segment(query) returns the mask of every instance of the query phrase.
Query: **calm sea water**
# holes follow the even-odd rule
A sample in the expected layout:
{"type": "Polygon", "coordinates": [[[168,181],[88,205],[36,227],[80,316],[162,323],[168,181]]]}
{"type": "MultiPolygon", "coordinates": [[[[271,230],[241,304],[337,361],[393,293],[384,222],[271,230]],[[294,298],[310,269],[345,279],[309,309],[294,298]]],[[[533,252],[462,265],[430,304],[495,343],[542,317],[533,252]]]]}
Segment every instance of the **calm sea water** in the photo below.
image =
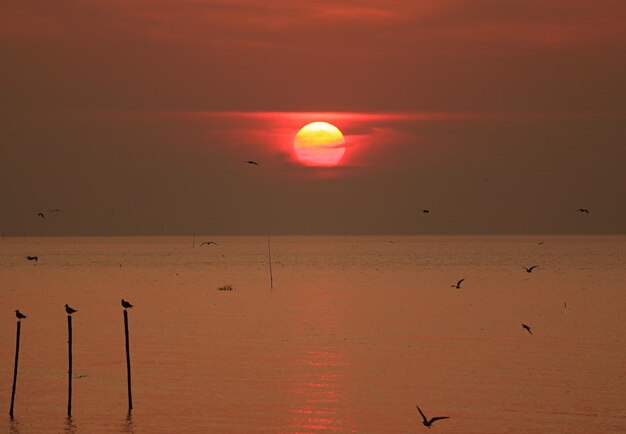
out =
{"type": "Polygon", "coordinates": [[[626,433],[626,237],[522,237],[388,237],[273,237],[271,245],[274,285],[270,290],[267,239],[259,237],[197,237],[195,249],[190,238],[8,238],[0,242],[0,431],[19,433],[406,433],[427,432],[415,407],[418,403],[428,416],[451,416],[434,424],[433,433],[626,433]],[[132,418],[127,417],[126,374],[121,297],[136,305],[129,311],[134,403],[132,418]],[[79,310],[73,317],[74,365],[73,419],[66,421],[67,389],[67,328],[65,302],[79,310]],[[14,421],[8,417],[15,345],[15,308],[29,315],[22,323],[20,362],[14,421]],[[232,284],[234,291],[217,291],[223,284],[232,284]],[[27,254],[40,256],[37,263],[26,261],[27,254]],[[521,327],[522,322],[532,326],[532,336],[521,327]],[[461,290],[450,286],[465,277],[461,290]],[[540,265],[530,274],[522,266],[540,265]],[[208,239],[220,244],[197,247],[208,239]]]}

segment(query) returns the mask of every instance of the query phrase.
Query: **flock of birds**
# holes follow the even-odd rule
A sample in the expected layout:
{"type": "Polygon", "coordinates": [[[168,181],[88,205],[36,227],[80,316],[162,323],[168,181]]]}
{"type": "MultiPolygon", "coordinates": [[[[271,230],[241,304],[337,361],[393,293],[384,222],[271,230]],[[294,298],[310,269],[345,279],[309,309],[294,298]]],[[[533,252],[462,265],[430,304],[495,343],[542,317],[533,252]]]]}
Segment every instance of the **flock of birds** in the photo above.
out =
{"type": "MultiPolygon", "coordinates": [[[[68,315],[71,315],[77,312],[78,310],[71,307],[67,304],[64,305],[65,309],[65,310],[68,315]]],[[[129,301],[122,299],[121,300],[121,304],[124,309],[133,308],[134,306],[129,301]]],[[[28,317],[18,310],[15,310],[15,314],[19,321],[20,320],[25,319],[28,317]]]]}
{"type": "MultiPolygon", "coordinates": [[[[420,407],[416,405],[418,411],[422,418],[423,425],[430,429],[433,423],[440,420],[449,419],[449,416],[441,416],[429,418],[424,414],[420,407]]],[[[124,309],[132,308],[134,306],[129,302],[123,299],[120,302],[124,309]]],[[[78,311],[65,304],[65,310],[69,316],[78,311]]],[[[213,245],[218,245],[218,243],[211,241],[205,241],[200,244],[200,247],[213,245]]],[[[531,273],[540,265],[532,265],[533,266],[523,268],[527,273],[531,273]]],[[[461,285],[465,280],[464,278],[457,281],[456,284],[450,285],[454,288],[461,289],[461,285]]],[[[15,310],[16,316],[19,320],[25,319],[27,317],[18,310],[15,310]]],[[[525,323],[521,323],[522,328],[532,335],[531,327],[525,323]]],[[[591,214],[588,208],[578,208],[577,212],[587,214],[591,214]]],[[[26,258],[30,261],[38,262],[38,256],[27,256],[26,258]]],[[[251,165],[257,166],[260,164],[253,160],[246,160],[245,163],[251,165]]],[[[38,212],[37,216],[45,220],[45,216],[44,212],[38,212]]],[[[422,213],[429,214],[431,209],[422,209],[422,213]]],[[[61,212],[61,209],[51,209],[47,212],[61,212]]],[[[537,244],[540,245],[544,245],[543,240],[537,244]]],[[[567,307],[566,302],[563,306],[567,307]]]]}

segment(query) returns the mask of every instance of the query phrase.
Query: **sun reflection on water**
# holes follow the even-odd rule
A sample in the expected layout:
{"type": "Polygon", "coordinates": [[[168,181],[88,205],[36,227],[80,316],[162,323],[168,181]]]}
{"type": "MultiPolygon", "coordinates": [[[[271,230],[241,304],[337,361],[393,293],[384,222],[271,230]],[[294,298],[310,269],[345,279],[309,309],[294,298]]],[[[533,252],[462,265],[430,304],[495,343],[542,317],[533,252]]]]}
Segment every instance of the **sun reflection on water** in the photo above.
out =
{"type": "Polygon", "coordinates": [[[355,432],[350,427],[341,409],[341,403],[344,399],[345,389],[345,379],[349,364],[341,354],[331,349],[324,350],[310,350],[295,362],[295,373],[291,380],[293,389],[292,407],[289,411],[291,416],[289,422],[289,433],[307,433],[324,431],[339,432],[355,432]]]}

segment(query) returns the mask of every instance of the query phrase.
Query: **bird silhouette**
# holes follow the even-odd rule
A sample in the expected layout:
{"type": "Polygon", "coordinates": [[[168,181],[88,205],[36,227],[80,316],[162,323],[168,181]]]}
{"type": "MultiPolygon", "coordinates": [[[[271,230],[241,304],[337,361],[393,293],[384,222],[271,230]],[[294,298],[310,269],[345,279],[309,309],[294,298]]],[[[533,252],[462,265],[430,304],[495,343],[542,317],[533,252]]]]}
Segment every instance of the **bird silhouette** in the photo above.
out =
{"type": "Polygon", "coordinates": [[[416,406],[416,407],[422,417],[423,421],[423,425],[430,429],[430,427],[435,421],[440,420],[446,419],[450,418],[447,416],[439,417],[435,417],[428,419],[417,405],[416,406]]]}
{"type": "Polygon", "coordinates": [[[45,216],[42,212],[38,212],[40,213],[37,213],[37,217],[38,216],[45,220],[45,216]]]}
{"type": "Polygon", "coordinates": [[[27,260],[32,261],[36,261],[37,263],[38,259],[38,256],[26,256],[27,260]]]}
{"type": "Polygon", "coordinates": [[[588,214],[591,212],[587,209],[583,208],[580,208],[576,210],[580,212],[582,213],[586,213],[588,214]]]}
{"type": "Polygon", "coordinates": [[[428,209],[424,209],[423,208],[422,213],[428,213],[431,211],[428,209]]]}
{"type": "Polygon", "coordinates": [[[76,312],[77,312],[77,310],[72,308],[66,304],[65,305],[65,309],[68,315],[70,315],[76,312]]]}
{"type": "Polygon", "coordinates": [[[461,287],[461,283],[466,279],[461,279],[455,284],[457,285],[452,285],[450,286],[458,289],[462,288],[461,287]]]}
{"type": "Polygon", "coordinates": [[[121,304],[124,308],[125,309],[129,308],[133,308],[133,305],[129,302],[123,299],[121,299],[121,304]]]}
{"type": "Polygon", "coordinates": [[[257,166],[259,165],[256,161],[252,160],[246,160],[248,161],[244,161],[248,164],[253,165],[257,165],[257,166]]]}
{"type": "Polygon", "coordinates": [[[200,247],[204,245],[212,245],[210,244],[219,245],[215,242],[211,241],[207,241],[202,243],[201,242],[200,247]]]}
{"type": "Polygon", "coordinates": [[[542,242],[537,243],[537,245],[543,245],[544,243],[544,241],[540,241],[542,242]]]}
{"type": "Polygon", "coordinates": [[[532,335],[532,332],[530,326],[527,325],[522,323],[522,327],[525,329],[532,335]]]}
{"type": "Polygon", "coordinates": [[[535,265],[528,268],[526,267],[522,267],[526,270],[527,273],[531,273],[534,269],[538,267],[538,265],[535,265]]]}
{"type": "Polygon", "coordinates": [[[21,320],[22,319],[24,319],[28,317],[22,313],[18,310],[15,310],[15,314],[17,318],[21,320]]]}

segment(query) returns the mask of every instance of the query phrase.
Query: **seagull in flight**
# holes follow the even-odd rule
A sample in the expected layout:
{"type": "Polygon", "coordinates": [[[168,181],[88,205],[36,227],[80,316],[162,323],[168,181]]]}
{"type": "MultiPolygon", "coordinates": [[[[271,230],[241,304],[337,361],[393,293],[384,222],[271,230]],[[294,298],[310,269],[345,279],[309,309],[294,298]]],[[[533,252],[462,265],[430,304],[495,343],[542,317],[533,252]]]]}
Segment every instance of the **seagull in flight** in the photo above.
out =
{"type": "Polygon", "coordinates": [[[538,267],[538,265],[535,265],[528,268],[526,267],[522,267],[526,270],[527,273],[531,273],[534,269],[538,267]]]}
{"type": "Polygon", "coordinates": [[[37,262],[38,260],[38,256],[26,256],[27,260],[31,261],[35,261],[37,262]]]}
{"type": "Polygon", "coordinates": [[[38,211],[37,216],[43,218],[41,219],[45,220],[45,216],[43,212],[39,212],[38,211]]]}
{"type": "Polygon", "coordinates": [[[15,314],[16,316],[19,320],[27,318],[27,316],[23,314],[18,310],[15,310],[15,314]]]}
{"type": "Polygon", "coordinates": [[[455,284],[457,285],[452,285],[450,286],[458,289],[462,288],[461,287],[461,283],[466,279],[461,279],[455,284]]]}
{"type": "Polygon", "coordinates": [[[201,243],[200,246],[201,247],[204,245],[212,245],[210,244],[219,245],[215,242],[211,241],[208,241],[201,243]]]}
{"type": "Polygon", "coordinates": [[[579,210],[579,212],[588,214],[590,213],[589,209],[581,208],[577,209],[578,212],[579,210]]]}
{"type": "Polygon", "coordinates": [[[532,332],[530,326],[527,325],[522,323],[522,327],[525,329],[532,335],[532,332]]]}
{"type": "Polygon", "coordinates": [[[246,164],[253,165],[257,165],[257,166],[259,165],[256,161],[252,160],[248,160],[244,162],[248,163],[246,164]]]}
{"type": "Polygon", "coordinates": [[[435,421],[450,418],[446,416],[442,417],[434,417],[430,419],[428,419],[417,405],[416,406],[416,407],[422,417],[423,421],[423,425],[430,429],[430,427],[435,421]]]}
{"type": "Polygon", "coordinates": [[[70,315],[76,312],[77,312],[77,310],[72,308],[66,304],[65,305],[65,309],[68,315],[70,315]]]}
{"type": "Polygon", "coordinates": [[[123,309],[132,308],[135,307],[129,302],[123,299],[121,299],[121,305],[125,308],[123,309]]]}

